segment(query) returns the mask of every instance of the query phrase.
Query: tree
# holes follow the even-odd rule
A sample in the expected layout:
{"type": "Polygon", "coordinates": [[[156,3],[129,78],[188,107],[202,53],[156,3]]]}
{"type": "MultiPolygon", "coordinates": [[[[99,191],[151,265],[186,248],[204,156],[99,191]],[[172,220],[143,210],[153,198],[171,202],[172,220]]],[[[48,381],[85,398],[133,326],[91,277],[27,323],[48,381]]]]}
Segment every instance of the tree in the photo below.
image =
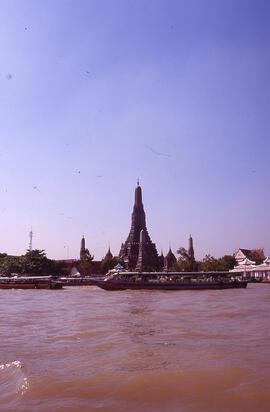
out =
{"type": "Polygon", "coordinates": [[[0,259],[0,273],[10,276],[13,273],[24,273],[23,257],[19,256],[20,257],[10,256],[6,255],[8,254],[1,254],[0,259]]]}
{"type": "Polygon", "coordinates": [[[58,262],[47,258],[45,250],[31,250],[33,251],[28,250],[25,255],[19,256],[10,256],[4,253],[0,253],[0,273],[10,276],[13,273],[37,276],[48,275],[55,275],[66,276],[70,270],[68,266],[65,262],[58,262]]]}
{"type": "Polygon", "coordinates": [[[233,269],[235,265],[236,267],[237,262],[234,256],[230,255],[224,255],[224,256],[218,259],[219,263],[219,270],[223,271],[227,271],[233,269]]]}
{"type": "Polygon", "coordinates": [[[101,267],[101,272],[104,274],[108,272],[108,271],[112,269],[119,263],[120,263],[120,259],[118,257],[114,257],[107,256],[102,260],[101,264],[100,269],[101,267]]]}
{"type": "Polygon", "coordinates": [[[84,262],[91,262],[94,258],[94,256],[92,256],[87,248],[81,251],[81,257],[80,261],[81,263],[84,262]]]}
{"type": "Polygon", "coordinates": [[[223,257],[219,258],[215,258],[209,254],[207,254],[202,261],[201,261],[199,266],[201,271],[228,271],[233,268],[236,264],[236,260],[235,260],[234,256],[228,255],[224,255],[223,257]]]}
{"type": "Polygon", "coordinates": [[[218,269],[218,260],[214,258],[214,257],[209,254],[207,254],[200,263],[200,265],[199,266],[201,271],[207,271],[205,272],[212,271],[217,271],[218,269]]]}
{"type": "Polygon", "coordinates": [[[47,259],[46,254],[44,250],[40,250],[36,249],[34,250],[28,250],[24,256],[25,272],[26,273],[33,275],[39,275],[43,274],[43,270],[47,259]]]}
{"type": "Polygon", "coordinates": [[[184,247],[180,247],[177,251],[177,253],[179,256],[177,262],[173,265],[172,270],[175,271],[191,272],[199,270],[198,269],[198,262],[197,262],[189,256],[188,252],[184,247]]]}
{"type": "Polygon", "coordinates": [[[87,248],[81,251],[81,253],[80,259],[78,262],[80,266],[80,271],[83,276],[85,276],[89,270],[90,264],[93,261],[94,257],[95,256],[92,256],[87,248]]]}
{"type": "Polygon", "coordinates": [[[51,275],[55,274],[55,270],[56,268],[55,263],[54,261],[47,258],[46,253],[44,250],[40,250],[36,249],[34,250],[28,250],[26,254],[24,256],[24,272],[31,275],[40,275],[38,276],[47,275],[51,275]]]}

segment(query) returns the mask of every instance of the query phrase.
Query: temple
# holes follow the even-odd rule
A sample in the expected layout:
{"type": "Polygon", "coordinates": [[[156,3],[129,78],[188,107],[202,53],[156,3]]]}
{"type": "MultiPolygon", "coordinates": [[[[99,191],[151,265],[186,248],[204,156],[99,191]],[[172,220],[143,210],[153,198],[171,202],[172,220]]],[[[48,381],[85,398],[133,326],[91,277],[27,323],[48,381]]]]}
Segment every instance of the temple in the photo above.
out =
{"type": "Polygon", "coordinates": [[[84,234],[81,240],[80,256],[80,260],[83,260],[85,255],[86,248],[85,247],[85,241],[84,234]]]}
{"type": "Polygon", "coordinates": [[[173,266],[177,261],[177,260],[170,247],[168,253],[164,259],[164,265],[163,270],[164,272],[168,272],[173,266]]]}
{"type": "Polygon", "coordinates": [[[195,261],[194,252],[193,244],[193,240],[191,236],[191,234],[188,241],[188,254],[190,261],[190,262],[194,262],[195,261]]]}
{"type": "Polygon", "coordinates": [[[123,263],[126,269],[133,271],[134,270],[138,271],[149,270],[159,270],[160,266],[160,260],[155,245],[151,240],[146,227],[146,222],[144,209],[142,201],[142,190],[138,181],[135,191],[135,201],[132,214],[131,228],[126,241],[121,247],[119,257],[123,263]]]}

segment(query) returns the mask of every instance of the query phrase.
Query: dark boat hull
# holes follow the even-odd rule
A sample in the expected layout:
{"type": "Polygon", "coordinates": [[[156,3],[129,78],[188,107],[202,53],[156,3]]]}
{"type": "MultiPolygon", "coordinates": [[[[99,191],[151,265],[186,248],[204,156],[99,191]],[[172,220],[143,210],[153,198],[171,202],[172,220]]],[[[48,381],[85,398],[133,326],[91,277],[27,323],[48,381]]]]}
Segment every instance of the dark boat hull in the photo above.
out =
{"type": "Polygon", "coordinates": [[[98,280],[91,278],[92,279],[86,278],[68,278],[64,279],[60,279],[64,286],[92,286],[96,285],[99,280],[98,280]]]}
{"type": "Polygon", "coordinates": [[[18,282],[16,283],[8,282],[6,283],[0,283],[0,289],[61,289],[62,287],[62,283],[58,282],[39,283],[39,282],[33,283],[35,282],[26,283],[28,282],[18,282]]]}
{"type": "Polygon", "coordinates": [[[96,285],[105,290],[124,290],[128,289],[137,290],[199,290],[224,289],[243,288],[247,288],[247,281],[219,282],[174,282],[176,283],[170,282],[157,283],[147,282],[140,282],[118,281],[97,281],[96,285]]]}

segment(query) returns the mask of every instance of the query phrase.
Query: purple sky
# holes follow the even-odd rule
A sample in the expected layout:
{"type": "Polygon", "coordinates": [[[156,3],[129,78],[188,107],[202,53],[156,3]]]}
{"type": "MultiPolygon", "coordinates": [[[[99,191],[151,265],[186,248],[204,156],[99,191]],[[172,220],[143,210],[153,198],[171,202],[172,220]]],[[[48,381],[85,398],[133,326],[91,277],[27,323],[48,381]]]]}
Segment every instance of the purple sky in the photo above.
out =
{"type": "Polygon", "coordinates": [[[0,77],[0,224],[0,253],[21,254],[26,251],[29,241],[28,233],[32,224],[34,233],[33,247],[46,250],[50,258],[71,257],[78,257],[81,235],[85,234],[87,246],[96,259],[104,256],[110,243],[112,252],[117,255],[129,232],[135,185],[138,177],[141,183],[149,233],[157,248],[166,253],[170,243],[174,251],[181,246],[186,246],[189,233],[193,236],[196,257],[201,259],[207,252],[217,257],[235,251],[238,247],[249,248],[265,247],[265,254],[270,254],[269,134],[270,128],[270,2],[261,0],[184,0],[106,0],[45,0],[2,0],[0,6],[0,42],[1,54],[0,77]]]}

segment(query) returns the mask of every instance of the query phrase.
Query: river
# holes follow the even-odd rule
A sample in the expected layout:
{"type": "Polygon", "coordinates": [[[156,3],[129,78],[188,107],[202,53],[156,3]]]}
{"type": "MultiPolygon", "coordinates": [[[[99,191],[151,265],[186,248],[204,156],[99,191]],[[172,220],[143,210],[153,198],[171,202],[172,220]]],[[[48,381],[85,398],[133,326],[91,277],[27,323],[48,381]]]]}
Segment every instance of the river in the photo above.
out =
{"type": "Polygon", "coordinates": [[[229,411],[262,412],[270,410],[270,332],[269,324],[270,302],[270,284],[249,284],[247,289],[200,291],[105,291],[95,287],[68,287],[61,290],[0,290],[0,410],[6,412],[27,412],[142,411],[182,411],[187,412],[208,411],[229,411]]]}

